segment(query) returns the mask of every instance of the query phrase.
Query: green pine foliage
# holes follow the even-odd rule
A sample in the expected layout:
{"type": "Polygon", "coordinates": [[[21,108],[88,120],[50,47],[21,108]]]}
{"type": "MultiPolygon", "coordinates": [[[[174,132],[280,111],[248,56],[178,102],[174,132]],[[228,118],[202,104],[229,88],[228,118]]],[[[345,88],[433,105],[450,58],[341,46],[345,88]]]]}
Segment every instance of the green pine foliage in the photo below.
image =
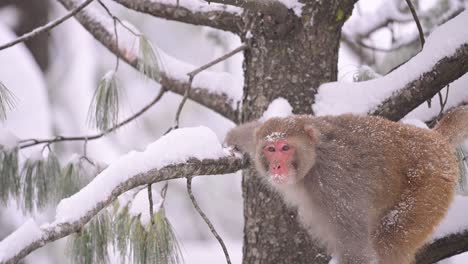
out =
{"type": "Polygon", "coordinates": [[[130,215],[128,204],[122,207],[116,202],[112,211],[108,209],[99,215],[99,219],[90,221],[80,233],[71,238],[69,255],[70,253],[73,263],[107,263],[109,254],[109,249],[113,248],[115,254],[120,255],[120,263],[133,263],[150,264],[155,263],[174,264],[183,263],[183,257],[177,240],[171,225],[166,217],[163,208],[153,215],[153,223],[142,224],[140,216],[130,215]],[[105,214],[106,218],[102,218],[105,214]]]}
{"type": "Polygon", "coordinates": [[[60,164],[55,154],[51,150],[46,159],[29,159],[25,161],[21,174],[22,193],[23,201],[22,207],[24,212],[31,212],[36,209],[42,209],[51,203],[55,203],[59,200],[58,191],[60,186],[58,184],[61,178],[60,168],[60,164]]]}
{"type": "MultiPolygon", "coordinates": [[[[178,264],[183,262],[181,251],[172,226],[166,217],[163,208],[153,215],[153,223],[148,223],[148,226],[144,226],[139,220],[139,216],[135,217],[131,220],[131,224],[129,236],[130,243],[128,248],[129,254],[134,263],[140,263],[144,264],[157,263],[178,264]]],[[[118,248],[123,253],[122,248],[118,248]]]]}
{"type": "Polygon", "coordinates": [[[156,52],[153,48],[151,43],[145,36],[141,35],[139,38],[138,57],[137,69],[145,76],[149,78],[154,80],[159,81],[161,77],[161,71],[159,65],[159,57],[156,52]]]}
{"type": "Polygon", "coordinates": [[[119,91],[117,83],[116,75],[115,71],[108,71],[104,76],[99,82],[98,87],[95,92],[90,106],[88,112],[88,122],[90,126],[98,129],[102,131],[106,131],[113,127],[118,123],[119,111],[119,91]]]}
{"type": "Polygon", "coordinates": [[[99,168],[83,157],[79,157],[79,158],[71,161],[61,169],[61,178],[59,182],[60,187],[59,188],[59,198],[62,199],[71,196],[77,192],[92,180],[99,172],[99,168]]]}
{"type": "Polygon", "coordinates": [[[7,110],[11,110],[14,109],[17,100],[13,93],[1,82],[0,83],[0,120],[2,121],[6,120],[7,116],[7,110]]]}
{"type": "Polygon", "coordinates": [[[109,242],[112,237],[112,227],[110,217],[106,210],[98,215],[85,226],[81,232],[72,236],[68,241],[69,245],[68,248],[72,263],[87,264],[104,264],[109,263],[109,257],[108,246],[109,242]]]}
{"type": "Polygon", "coordinates": [[[0,145],[0,201],[5,203],[11,198],[17,198],[19,195],[20,185],[20,181],[18,165],[18,147],[11,149],[0,145]]]}

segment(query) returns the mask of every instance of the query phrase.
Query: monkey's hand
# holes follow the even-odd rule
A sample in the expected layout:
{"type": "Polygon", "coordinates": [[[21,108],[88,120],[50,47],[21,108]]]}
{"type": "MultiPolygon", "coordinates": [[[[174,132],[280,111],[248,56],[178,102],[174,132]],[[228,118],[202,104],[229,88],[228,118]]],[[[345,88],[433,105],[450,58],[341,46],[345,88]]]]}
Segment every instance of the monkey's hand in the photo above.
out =
{"type": "Polygon", "coordinates": [[[253,157],[255,152],[255,138],[254,134],[257,127],[261,125],[261,123],[257,121],[246,123],[236,127],[230,130],[226,136],[224,143],[227,147],[232,147],[236,150],[249,154],[249,156],[253,157]]]}

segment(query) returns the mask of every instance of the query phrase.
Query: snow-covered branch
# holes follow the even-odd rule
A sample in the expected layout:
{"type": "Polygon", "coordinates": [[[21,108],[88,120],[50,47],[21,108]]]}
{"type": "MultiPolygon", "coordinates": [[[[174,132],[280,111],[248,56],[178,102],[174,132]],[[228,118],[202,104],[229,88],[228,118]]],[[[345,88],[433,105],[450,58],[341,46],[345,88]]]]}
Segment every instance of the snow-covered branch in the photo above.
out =
{"type": "Polygon", "coordinates": [[[398,120],[425,101],[431,98],[445,86],[468,72],[468,35],[461,30],[468,22],[468,11],[464,11],[459,15],[436,29],[429,37],[423,50],[406,63],[385,76],[368,81],[356,83],[344,83],[338,82],[323,84],[319,89],[314,107],[316,115],[339,114],[350,112],[365,114],[369,113],[384,116],[393,120],[398,120]]]}
{"type": "Polygon", "coordinates": [[[0,263],[15,263],[33,251],[51,242],[77,232],[99,212],[113,202],[121,194],[136,187],[162,181],[196,175],[215,175],[235,172],[247,166],[247,160],[234,155],[222,147],[214,133],[206,127],[176,129],[150,145],[142,152],[131,152],[125,155],[108,167],[97,176],[85,187],[74,195],[61,201],[58,205],[54,222],[38,226],[32,219],[9,236],[0,242],[0,263]]]}
{"type": "MultiPolygon", "coordinates": [[[[235,122],[238,120],[238,103],[241,98],[242,90],[242,81],[227,73],[214,72],[204,71],[199,74],[193,82],[189,98],[190,99],[207,107],[227,118],[235,122]]],[[[136,68],[138,67],[138,56],[131,49],[131,48],[116,42],[114,31],[112,27],[113,23],[112,19],[98,12],[96,9],[88,8],[75,16],[85,29],[89,32],[108,49],[130,65],[136,68]]],[[[160,83],[168,90],[183,95],[185,91],[189,86],[187,74],[196,68],[195,66],[179,61],[158,49],[164,72],[162,72],[160,83]]],[[[66,9],[72,9],[78,4],[76,0],[59,0],[66,9]]]]}
{"type": "Polygon", "coordinates": [[[116,2],[130,9],[148,14],[165,19],[178,21],[195,25],[200,25],[207,26],[236,33],[239,33],[243,23],[241,18],[242,8],[218,4],[211,4],[190,0],[180,1],[178,6],[176,0],[159,0],[155,1],[149,0],[113,0],[116,2]]]}
{"type": "Polygon", "coordinates": [[[430,99],[446,86],[459,78],[468,72],[468,43],[466,43],[461,45],[456,49],[454,54],[443,58],[439,61],[429,70],[420,72],[419,77],[409,82],[402,88],[383,101],[371,114],[383,116],[391,120],[398,121],[421,104],[430,99]]]}
{"type": "Polygon", "coordinates": [[[453,234],[437,239],[422,249],[419,253],[416,258],[416,264],[428,264],[435,263],[446,258],[457,255],[464,252],[468,252],[468,230],[463,230],[465,231],[459,233],[453,234]]]}
{"type": "Polygon", "coordinates": [[[281,18],[285,17],[287,15],[288,9],[294,10],[297,15],[300,14],[300,9],[302,5],[299,1],[293,0],[233,0],[204,0],[210,3],[216,3],[235,6],[240,7],[245,9],[259,12],[274,16],[281,18]]]}

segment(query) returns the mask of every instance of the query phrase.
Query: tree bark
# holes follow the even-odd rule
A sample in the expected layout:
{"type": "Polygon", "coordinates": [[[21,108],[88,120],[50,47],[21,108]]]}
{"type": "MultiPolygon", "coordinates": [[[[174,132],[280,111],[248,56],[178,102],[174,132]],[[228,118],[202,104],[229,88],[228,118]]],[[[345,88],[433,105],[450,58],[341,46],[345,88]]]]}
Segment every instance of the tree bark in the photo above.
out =
{"type": "MultiPolygon", "coordinates": [[[[243,37],[243,41],[250,42],[251,48],[246,51],[243,69],[245,78],[242,118],[243,122],[259,118],[272,100],[281,96],[289,101],[295,114],[312,114],[312,105],[319,84],[336,80],[339,43],[342,25],[352,11],[354,1],[334,1],[301,1],[305,4],[300,19],[290,9],[288,17],[279,24],[275,18],[268,15],[247,16],[246,19],[253,21],[252,26],[243,37]]],[[[242,187],[244,200],[244,230],[243,263],[327,263],[329,259],[324,250],[311,240],[304,230],[298,223],[296,210],[287,208],[279,197],[264,185],[253,169],[244,170],[242,187]]]]}

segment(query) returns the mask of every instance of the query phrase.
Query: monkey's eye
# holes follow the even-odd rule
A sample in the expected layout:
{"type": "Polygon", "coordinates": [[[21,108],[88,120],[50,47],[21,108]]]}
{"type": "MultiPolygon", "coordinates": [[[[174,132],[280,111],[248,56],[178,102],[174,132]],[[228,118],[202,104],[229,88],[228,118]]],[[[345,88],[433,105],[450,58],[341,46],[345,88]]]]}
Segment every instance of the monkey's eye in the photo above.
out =
{"type": "Polygon", "coordinates": [[[270,152],[275,152],[275,148],[272,146],[271,146],[266,149],[270,152]]]}
{"type": "Polygon", "coordinates": [[[282,151],[288,151],[290,149],[289,145],[285,145],[282,147],[282,151]]]}

